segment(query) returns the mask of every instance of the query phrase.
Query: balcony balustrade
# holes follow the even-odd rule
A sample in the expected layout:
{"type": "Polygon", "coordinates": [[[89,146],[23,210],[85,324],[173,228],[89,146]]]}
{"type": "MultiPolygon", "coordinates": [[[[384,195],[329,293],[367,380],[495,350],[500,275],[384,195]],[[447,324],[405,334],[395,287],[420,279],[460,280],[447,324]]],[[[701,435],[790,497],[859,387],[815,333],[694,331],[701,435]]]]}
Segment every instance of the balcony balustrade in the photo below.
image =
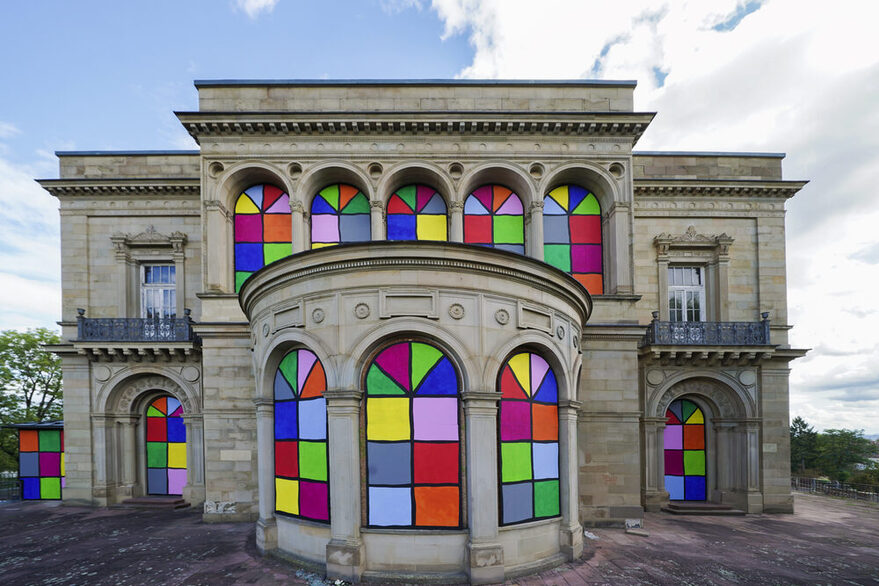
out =
{"type": "Polygon", "coordinates": [[[193,331],[189,308],[185,310],[185,317],[181,318],[85,318],[83,309],[78,309],[77,328],[77,342],[138,342],[142,343],[161,342],[197,342],[197,337],[193,331]]]}
{"type": "Polygon", "coordinates": [[[770,345],[770,322],[768,318],[769,312],[761,314],[763,321],[755,322],[679,322],[659,321],[657,312],[653,312],[653,319],[648,326],[646,334],[641,343],[641,347],[654,345],[671,346],[753,346],[770,345]]]}

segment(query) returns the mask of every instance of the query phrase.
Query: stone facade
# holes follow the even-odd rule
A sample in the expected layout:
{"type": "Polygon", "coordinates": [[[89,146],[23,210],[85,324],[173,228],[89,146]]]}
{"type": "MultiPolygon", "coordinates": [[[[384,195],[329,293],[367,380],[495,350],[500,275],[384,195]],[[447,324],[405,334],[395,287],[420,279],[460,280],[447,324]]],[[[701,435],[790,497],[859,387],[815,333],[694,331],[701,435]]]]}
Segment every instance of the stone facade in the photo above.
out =
{"type": "Polygon", "coordinates": [[[63,356],[68,501],[107,506],[145,493],[145,409],[151,400],[166,393],[182,401],[186,421],[188,481],[182,496],[203,509],[206,521],[256,521],[259,548],[324,566],[329,575],[358,580],[400,573],[491,582],[580,555],[583,525],[618,524],[669,502],[663,481],[663,433],[668,405],[685,396],[705,413],[707,499],[752,512],[792,512],[788,473],[788,363],[804,352],[789,348],[785,269],[784,205],[804,184],[782,179],[780,154],[632,152],[654,114],[633,111],[631,82],[197,82],[200,110],[177,115],[201,148],[192,152],[61,152],[60,178],[40,183],[61,201],[63,314],[63,356]],[[452,530],[375,529],[363,522],[362,375],[367,357],[388,340],[427,339],[451,357],[462,381],[464,527],[452,530]],[[548,519],[503,527],[498,520],[498,375],[507,357],[521,347],[542,354],[558,377],[559,514],[548,519]],[[315,352],[326,370],[331,522],[324,525],[275,513],[273,377],[284,352],[301,346],[315,352]],[[543,195],[565,183],[590,189],[601,206],[603,293],[591,295],[577,281],[544,263],[543,195]],[[273,184],[290,195],[293,255],[259,270],[235,293],[233,238],[236,197],[254,184],[273,184]],[[519,194],[524,207],[526,256],[464,244],[464,199],[483,184],[502,184],[519,194]],[[336,183],[352,184],[370,199],[372,242],[310,251],[310,200],[324,186],[336,183]],[[669,324],[669,267],[695,266],[704,272],[705,322],[760,332],[758,338],[725,338],[718,343],[647,335],[669,324]],[[447,201],[449,242],[385,242],[388,200],[397,188],[414,183],[430,185],[447,201]],[[158,262],[176,267],[176,314],[186,335],[155,338],[118,334],[140,314],[140,267],[158,262]]]}

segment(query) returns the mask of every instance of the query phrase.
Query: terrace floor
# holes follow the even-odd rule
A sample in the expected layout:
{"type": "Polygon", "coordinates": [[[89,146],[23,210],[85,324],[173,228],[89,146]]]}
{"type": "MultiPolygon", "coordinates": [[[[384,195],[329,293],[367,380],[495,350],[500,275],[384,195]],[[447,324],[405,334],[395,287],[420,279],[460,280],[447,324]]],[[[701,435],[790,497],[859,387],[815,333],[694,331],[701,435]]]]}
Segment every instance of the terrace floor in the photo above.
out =
{"type": "MultiPolygon", "coordinates": [[[[774,584],[819,583],[879,584],[879,507],[820,496],[796,494],[795,515],[756,515],[740,517],[680,516],[649,512],[644,519],[649,537],[626,534],[622,529],[589,529],[597,539],[586,539],[586,551],[580,560],[510,583],[534,585],[617,584],[774,584]]],[[[0,504],[0,584],[86,584],[90,585],[155,584],[322,584],[320,578],[281,560],[261,557],[255,547],[254,524],[205,524],[194,511],[139,511],[74,507],[46,502],[12,502],[0,504]]]]}

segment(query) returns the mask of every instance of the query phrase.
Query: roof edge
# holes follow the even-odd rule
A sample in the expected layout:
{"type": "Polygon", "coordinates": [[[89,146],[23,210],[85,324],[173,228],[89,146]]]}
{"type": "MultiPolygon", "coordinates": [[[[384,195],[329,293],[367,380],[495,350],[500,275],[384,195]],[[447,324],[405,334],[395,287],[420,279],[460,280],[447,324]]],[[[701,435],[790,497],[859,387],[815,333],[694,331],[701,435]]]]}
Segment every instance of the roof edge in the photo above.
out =
{"type": "Polygon", "coordinates": [[[228,79],[206,80],[202,79],[193,81],[196,88],[207,87],[221,87],[236,86],[245,87],[268,86],[343,86],[347,85],[370,86],[392,85],[407,86],[425,86],[429,85],[460,86],[496,85],[501,86],[574,86],[637,87],[637,80],[597,80],[575,79],[540,80],[535,79],[527,80],[501,79],[331,79],[269,79],[265,80],[251,79],[228,79]]]}
{"type": "Polygon", "coordinates": [[[55,151],[54,154],[59,157],[68,156],[135,156],[139,155],[143,156],[154,155],[201,155],[201,150],[108,150],[104,151],[96,150],[89,150],[75,151],[55,151]]]}
{"type": "Polygon", "coordinates": [[[786,157],[786,153],[772,152],[723,151],[633,151],[632,156],[693,156],[697,157],[701,156],[708,157],[746,157],[777,158],[782,159],[786,157]]]}

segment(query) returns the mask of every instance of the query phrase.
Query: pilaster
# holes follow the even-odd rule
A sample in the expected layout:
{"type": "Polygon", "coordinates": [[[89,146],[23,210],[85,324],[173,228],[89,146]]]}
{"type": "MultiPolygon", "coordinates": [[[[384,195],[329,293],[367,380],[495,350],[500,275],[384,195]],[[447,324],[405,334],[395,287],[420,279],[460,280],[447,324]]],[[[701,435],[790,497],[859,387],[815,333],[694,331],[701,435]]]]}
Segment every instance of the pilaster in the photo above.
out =
{"type": "Polygon", "coordinates": [[[376,241],[386,240],[385,231],[385,224],[384,203],[381,201],[372,200],[370,204],[371,234],[371,240],[376,241]]]}
{"type": "Polygon", "coordinates": [[[529,205],[530,219],[530,223],[529,256],[543,262],[544,258],[544,230],[543,215],[544,201],[534,201],[529,205]]]}
{"type": "Polygon", "coordinates": [[[577,401],[570,400],[560,402],[558,410],[559,422],[559,445],[560,499],[562,522],[560,528],[560,537],[561,553],[566,556],[569,561],[579,558],[583,551],[583,539],[582,528],[579,521],[579,490],[577,461],[578,449],[577,435],[578,419],[578,413],[581,403],[577,401]]]}
{"type": "Polygon", "coordinates": [[[449,203],[450,223],[450,227],[449,240],[452,242],[463,242],[463,219],[464,201],[453,201],[449,203]]]}
{"type": "Polygon", "coordinates": [[[664,487],[664,431],[666,423],[666,419],[662,417],[643,417],[641,421],[642,435],[642,459],[644,484],[642,496],[642,500],[645,511],[658,512],[668,501],[668,494],[664,487]]]}
{"type": "Polygon", "coordinates": [[[260,398],[253,400],[256,406],[258,479],[259,493],[259,518],[257,524],[256,541],[258,549],[264,554],[278,548],[278,537],[276,520],[274,514],[275,493],[274,480],[274,402],[270,399],[260,398]]]}

